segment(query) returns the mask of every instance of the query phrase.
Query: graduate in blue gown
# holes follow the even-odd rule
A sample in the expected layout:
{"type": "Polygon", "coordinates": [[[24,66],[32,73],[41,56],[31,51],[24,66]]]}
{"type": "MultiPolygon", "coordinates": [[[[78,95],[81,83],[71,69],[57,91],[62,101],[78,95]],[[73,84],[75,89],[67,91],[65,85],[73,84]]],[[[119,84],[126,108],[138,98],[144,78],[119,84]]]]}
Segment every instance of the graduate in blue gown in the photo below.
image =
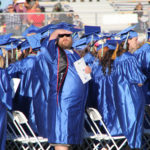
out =
{"type": "Polygon", "coordinates": [[[100,113],[102,116],[104,122],[107,127],[107,128],[111,135],[120,135],[123,133],[122,132],[115,107],[114,103],[115,99],[114,97],[113,86],[111,77],[111,73],[112,69],[113,59],[111,59],[113,53],[116,48],[117,42],[116,40],[107,40],[107,42],[104,42],[104,40],[102,40],[101,44],[95,43],[96,46],[94,48],[98,52],[91,52],[87,53],[84,57],[86,63],[91,67],[92,71],[92,79],[89,83],[89,90],[87,103],[87,107],[93,107],[97,109],[100,113]]]}
{"type": "Polygon", "coordinates": [[[135,148],[139,149],[141,148],[143,129],[144,110],[145,104],[145,96],[143,90],[141,86],[145,83],[146,79],[146,77],[142,72],[140,65],[137,60],[131,53],[131,48],[137,48],[137,33],[133,30],[135,26],[129,27],[122,31],[116,35],[120,35],[120,37],[124,42],[120,45],[118,50],[116,53],[116,58],[114,61],[114,68],[113,66],[114,72],[111,73],[113,81],[114,87],[115,101],[116,109],[118,113],[119,120],[123,133],[126,137],[128,141],[128,146],[129,144],[130,148],[135,148]]]}
{"type": "MultiPolygon", "coordinates": [[[[24,52],[29,54],[28,55],[28,56],[22,60],[16,62],[10,65],[7,69],[9,75],[10,75],[12,79],[13,77],[20,78],[21,80],[19,87],[16,93],[15,97],[13,101],[13,110],[19,110],[23,112],[25,114],[29,121],[30,126],[31,126],[35,133],[39,134],[41,136],[46,137],[48,131],[43,129],[47,129],[45,124],[44,120],[46,121],[47,120],[46,117],[47,110],[45,106],[46,105],[45,101],[43,102],[41,97],[34,97],[37,96],[34,92],[33,88],[35,88],[36,84],[39,84],[37,79],[34,85],[33,83],[34,83],[33,79],[34,75],[34,67],[36,63],[36,54],[40,48],[41,44],[40,45],[41,36],[40,38],[39,34],[34,34],[31,36],[27,36],[25,41],[22,42],[19,46],[21,49],[21,51],[26,51],[24,52]],[[39,106],[37,109],[37,104],[39,105],[42,105],[45,109],[44,108],[41,112],[41,108],[39,111],[39,106]],[[39,125],[39,121],[40,119],[41,123],[39,125]],[[37,99],[39,100],[38,103],[37,103],[37,99]],[[36,115],[35,113],[38,111],[38,112],[36,115]],[[42,127],[45,126],[45,128],[42,127]],[[41,115],[42,112],[42,117],[41,115]],[[36,39],[35,37],[36,35],[36,39]]],[[[42,92],[42,89],[40,89],[39,93],[42,92]]],[[[27,54],[23,55],[25,56],[27,54]]]]}
{"type": "MultiPolygon", "coordinates": [[[[7,110],[11,110],[12,108],[12,88],[10,84],[10,79],[8,75],[6,70],[2,69],[3,67],[4,69],[4,65],[5,63],[3,57],[3,53],[1,49],[0,47],[0,50],[0,61],[1,65],[0,72],[0,96],[1,94],[0,103],[0,148],[1,150],[5,150],[6,137],[7,123],[7,110]]],[[[10,43],[9,40],[12,34],[9,34],[5,35],[1,35],[0,38],[0,46],[1,47],[3,47],[7,44],[10,43]]]]}
{"type": "Polygon", "coordinates": [[[116,58],[114,61],[114,72],[112,72],[112,75],[114,87],[115,101],[116,109],[118,113],[119,121],[120,122],[123,133],[126,137],[128,141],[130,148],[135,148],[139,149],[141,148],[143,129],[144,112],[145,102],[145,97],[143,92],[142,85],[146,81],[146,77],[142,72],[140,66],[137,61],[135,57],[127,51],[128,51],[128,43],[123,42],[116,53],[116,58]],[[127,44],[126,46],[123,45],[127,44]],[[123,48],[126,47],[126,49],[123,48]]]}
{"type": "Polygon", "coordinates": [[[146,104],[150,104],[150,48],[149,35],[149,31],[147,34],[147,42],[144,43],[140,48],[136,50],[133,54],[137,59],[137,60],[139,63],[141,67],[143,73],[146,75],[147,79],[143,86],[143,89],[145,94],[146,100],[146,104]]]}
{"type": "Polygon", "coordinates": [[[36,104],[35,112],[36,116],[41,115],[38,119],[38,123],[42,126],[47,133],[47,136],[50,143],[56,144],[55,149],[63,148],[68,150],[68,144],[81,144],[83,137],[83,133],[82,135],[84,120],[84,112],[88,88],[88,84],[83,84],[81,80],[78,75],[73,63],[81,57],[72,49],[70,49],[72,45],[71,38],[71,29],[74,29],[68,25],[62,23],[62,24],[54,26],[53,30],[65,28],[67,30],[61,30],[57,31],[57,37],[54,31],[55,38],[50,40],[49,45],[45,44],[40,50],[42,50],[34,57],[34,61],[29,65],[30,61],[27,61],[28,57],[21,61],[16,62],[15,64],[11,64],[8,68],[8,72],[12,74],[20,73],[25,75],[28,82],[27,83],[25,79],[25,84],[30,83],[27,91],[32,93],[33,99],[33,104],[36,100],[35,106],[36,104]],[[62,41],[62,45],[58,47],[59,40],[62,41]],[[42,111],[44,111],[44,116],[42,119],[42,111]],[[39,96],[42,100],[38,101],[37,100],[39,96]],[[43,105],[42,102],[47,102],[47,104],[43,105]],[[45,111],[47,111],[47,116],[45,115],[45,111]],[[58,33],[61,34],[58,37],[58,33]],[[64,45],[64,48],[60,47],[64,45]],[[29,87],[32,86],[32,88],[29,87]]]}
{"type": "MultiPolygon", "coordinates": [[[[57,28],[59,29],[54,31],[50,37],[50,40],[47,48],[45,48],[45,56],[49,65],[43,70],[47,70],[51,71],[50,73],[50,80],[47,78],[44,80],[50,84],[50,88],[48,102],[48,139],[49,143],[57,144],[55,146],[55,150],[64,149],[69,149],[68,145],[75,144],[79,144],[82,142],[83,136],[84,114],[85,107],[88,87],[87,84],[83,84],[81,80],[78,75],[74,66],[74,62],[80,58],[79,54],[72,49],[71,50],[72,43],[71,36],[72,32],[70,30],[68,26],[68,28],[64,26],[61,26],[57,28]]],[[[43,55],[39,55],[39,59],[43,59],[43,55]]],[[[40,65],[42,64],[37,64],[40,65]]]]}
{"type": "Polygon", "coordinates": [[[7,70],[0,69],[0,93],[1,97],[0,104],[0,148],[1,150],[5,150],[6,135],[7,123],[7,109],[11,110],[12,108],[12,90],[10,84],[10,79],[6,71],[7,70]]]}
{"type": "MultiPolygon", "coordinates": [[[[97,106],[102,106],[104,107],[99,107],[99,111],[100,111],[107,126],[111,134],[112,131],[109,125],[110,124],[110,126],[115,115],[119,122],[117,125],[121,128],[120,133],[122,132],[123,135],[125,135],[128,141],[130,148],[136,148],[140,149],[141,147],[141,141],[143,130],[143,123],[144,113],[145,99],[142,88],[140,86],[145,82],[146,78],[140,69],[140,67],[136,59],[133,55],[128,52],[128,46],[129,46],[127,42],[123,42],[115,51],[113,55],[114,59],[113,64],[111,67],[111,71],[110,75],[107,75],[107,71],[110,71],[109,66],[105,71],[99,64],[99,69],[102,71],[98,71],[98,69],[92,67],[92,72],[96,69],[95,74],[96,74],[93,79],[96,81],[95,78],[96,76],[101,76],[101,78],[99,77],[98,82],[101,84],[97,84],[99,89],[98,91],[97,106]],[[106,74],[104,77],[102,74],[102,72],[106,74]],[[125,43],[126,45],[126,49],[124,48],[125,43]],[[105,99],[109,99],[108,101],[105,99]],[[110,116],[109,114],[108,112],[110,112],[110,116]],[[116,112],[116,114],[113,113],[116,112]],[[109,122],[110,119],[110,123],[109,122]]],[[[92,61],[92,65],[94,66],[94,64],[92,61]]]]}

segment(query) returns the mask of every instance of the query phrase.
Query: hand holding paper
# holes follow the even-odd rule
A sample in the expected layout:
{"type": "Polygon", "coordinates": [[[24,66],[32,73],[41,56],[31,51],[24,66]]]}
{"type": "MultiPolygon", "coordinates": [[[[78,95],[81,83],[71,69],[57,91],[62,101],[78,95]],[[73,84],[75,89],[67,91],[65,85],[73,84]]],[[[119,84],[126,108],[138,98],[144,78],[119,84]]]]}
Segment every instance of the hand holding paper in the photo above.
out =
{"type": "Polygon", "coordinates": [[[85,64],[84,58],[82,58],[74,62],[74,65],[79,76],[83,83],[84,84],[88,82],[90,79],[91,81],[91,77],[90,72],[91,72],[89,67],[85,64]]]}

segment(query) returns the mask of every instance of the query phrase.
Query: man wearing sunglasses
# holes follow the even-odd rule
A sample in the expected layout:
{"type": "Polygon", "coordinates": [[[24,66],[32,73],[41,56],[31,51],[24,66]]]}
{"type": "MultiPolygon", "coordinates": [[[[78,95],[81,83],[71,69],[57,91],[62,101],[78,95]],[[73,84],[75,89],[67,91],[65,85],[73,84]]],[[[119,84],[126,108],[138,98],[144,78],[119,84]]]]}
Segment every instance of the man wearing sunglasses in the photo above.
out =
{"type": "Polygon", "coordinates": [[[48,66],[50,79],[43,81],[46,83],[50,82],[49,89],[48,108],[48,117],[47,115],[48,121],[48,139],[49,143],[55,147],[55,150],[70,150],[72,145],[81,144],[83,139],[84,112],[85,108],[86,99],[88,90],[88,84],[83,84],[74,66],[74,62],[80,59],[80,57],[76,51],[72,49],[72,42],[73,44],[72,36],[72,32],[69,30],[60,28],[62,29],[57,29],[50,35],[48,46],[46,47],[45,56],[48,62],[48,66]]]}

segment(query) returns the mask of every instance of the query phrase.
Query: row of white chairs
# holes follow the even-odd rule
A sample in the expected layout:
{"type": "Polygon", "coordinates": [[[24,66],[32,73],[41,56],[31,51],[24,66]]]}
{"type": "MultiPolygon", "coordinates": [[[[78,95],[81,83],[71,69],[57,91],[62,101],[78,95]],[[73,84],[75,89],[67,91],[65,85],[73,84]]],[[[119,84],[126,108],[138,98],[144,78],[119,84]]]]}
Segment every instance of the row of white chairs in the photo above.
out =
{"type": "MultiPolygon", "coordinates": [[[[127,145],[127,139],[123,136],[111,136],[100,114],[97,109],[91,108],[87,108],[85,114],[85,122],[86,126],[84,128],[84,141],[82,145],[77,146],[72,149],[77,150],[100,150],[104,149],[111,150],[123,150],[127,145]],[[98,125],[99,123],[102,125],[103,130],[102,132],[98,125]]],[[[8,111],[7,124],[7,139],[6,150],[50,150],[51,146],[48,142],[47,138],[40,137],[35,134],[28,123],[27,119],[23,113],[19,111],[14,111],[12,112],[8,111]]],[[[143,136],[143,141],[142,150],[150,150],[150,130],[145,128],[143,136]]],[[[150,125],[150,107],[146,107],[146,112],[145,119],[147,124],[150,125]]]]}

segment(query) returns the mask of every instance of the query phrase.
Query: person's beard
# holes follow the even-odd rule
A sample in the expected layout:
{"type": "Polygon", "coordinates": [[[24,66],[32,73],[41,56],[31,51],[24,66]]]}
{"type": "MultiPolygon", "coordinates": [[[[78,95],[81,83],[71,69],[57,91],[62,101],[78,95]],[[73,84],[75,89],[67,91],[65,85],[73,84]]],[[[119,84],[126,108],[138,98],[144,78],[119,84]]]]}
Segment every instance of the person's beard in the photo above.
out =
{"type": "Polygon", "coordinates": [[[61,47],[63,49],[71,49],[72,45],[72,40],[63,40],[65,41],[60,42],[62,43],[58,42],[59,47],[61,47]]]}

